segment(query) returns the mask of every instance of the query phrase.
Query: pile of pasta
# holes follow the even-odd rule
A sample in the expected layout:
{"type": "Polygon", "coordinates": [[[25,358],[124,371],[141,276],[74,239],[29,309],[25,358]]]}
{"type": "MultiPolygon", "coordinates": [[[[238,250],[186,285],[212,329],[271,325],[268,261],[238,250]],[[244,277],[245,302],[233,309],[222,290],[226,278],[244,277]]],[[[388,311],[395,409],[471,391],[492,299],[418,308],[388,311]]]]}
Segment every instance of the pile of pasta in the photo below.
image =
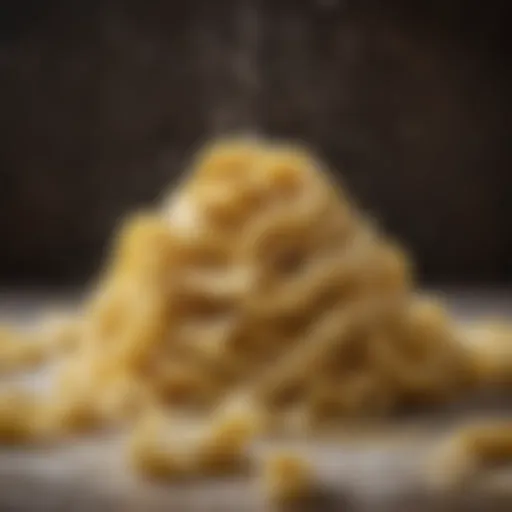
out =
{"type": "MultiPolygon", "coordinates": [[[[410,260],[401,248],[367,218],[315,158],[301,148],[260,141],[235,140],[217,143],[201,152],[180,184],[155,208],[132,215],[121,226],[104,268],[80,312],[33,333],[0,333],[0,366],[5,373],[51,363],[56,378],[46,396],[34,397],[10,391],[0,398],[0,439],[12,441],[60,439],[65,434],[116,424],[145,424],[141,431],[148,432],[147,417],[186,413],[201,419],[203,425],[218,425],[206,431],[201,446],[209,446],[208,464],[215,466],[232,446],[240,447],[252,431],[237,420],[214,421],[236,397],[247,405],[246,410],[263,412],[269,424],[291,428],[298,423],[312,428],[348,417],[389,413],[400,408],[453,399],[474,386],[493,381],[503,358],[482,358],[482,342],[469,349],[461,341],[465,335],[437,301],[416,295],[410,260]],[[211,447],[222,445],[221,456],[211,447]]],[[[163,457],[153,440],[159,436],[139,433],[133,449],[139,461],[158,472],[176,473],[176,461],[163,457]]]]}

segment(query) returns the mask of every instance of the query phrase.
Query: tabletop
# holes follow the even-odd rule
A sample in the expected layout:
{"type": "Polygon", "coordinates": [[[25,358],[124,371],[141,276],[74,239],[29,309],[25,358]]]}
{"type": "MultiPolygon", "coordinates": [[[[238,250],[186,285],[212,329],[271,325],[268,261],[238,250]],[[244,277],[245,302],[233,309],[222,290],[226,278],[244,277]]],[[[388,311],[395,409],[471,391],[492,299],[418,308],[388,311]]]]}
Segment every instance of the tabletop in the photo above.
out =
{"type": "MultiPolygon", "coordinates": [[[[304,508],[315,510],[386,512],[476,511],[481,510],[503,512],[512,510],[512,471],[505,470],[489,481],[462,491],[442,491],[432,488],[426,477],[426,462],[441,438],[458,425],[476,416],[512,414],[512,403],[505,397],[474,397],[462,403],[456,404],[435,413],[409,418],[397,419],[377,425],[350,425],[334,439],[309,439],[264,440],[251,447],[256,461],[262,461],[265,455],[276,446],[292,446],[311,462],[321,483],[322,494],[315,503],[303,504],[304,508]]],[[[126,466],[120,437],[102,437],[69,443],[52,450],[0,449],[0,511],[111,511],[132,512],[189,511],[256,512],[271,509],[257,474],[251,476],[204,480],[178,484],[159,485],[147,482],[130,473],[126,466]]],[[[49,307],[74,307],[81,295],[74,292],[50,292],[38,290],[0,290],[0,320],[26,323],[37,318],[38,314],[49,307]]],[[[434,291],[442,296],[455,315],[463,319],[478,316],[512,316],[512,290],[464,289],[445,289],[434,291]]]]}

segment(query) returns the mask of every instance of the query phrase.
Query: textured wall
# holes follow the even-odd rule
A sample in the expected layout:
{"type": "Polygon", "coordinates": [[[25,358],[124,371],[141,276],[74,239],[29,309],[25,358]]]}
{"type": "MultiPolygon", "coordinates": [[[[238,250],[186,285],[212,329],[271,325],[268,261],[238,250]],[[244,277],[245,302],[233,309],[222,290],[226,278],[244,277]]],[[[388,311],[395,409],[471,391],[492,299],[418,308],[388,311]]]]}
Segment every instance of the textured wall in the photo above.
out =
{"type": "Polygon", "coordinates": [[[324,155],[364,205],[381,217],[386,227],[409,243],[425,277],[436,280],[509,280],[512,273],[512,174],[511,126],[509,41],[506,37],[505,2],[397,2],[322,0],[189,0],[185,2],[94,0],[73,2],[13,0],[0,20],[0,279],[69,279],[86,276],[95,266],[120,214],[151,199],[178,174],[196,144],[215,134],[243,130],[303,140],[324,155]]]}

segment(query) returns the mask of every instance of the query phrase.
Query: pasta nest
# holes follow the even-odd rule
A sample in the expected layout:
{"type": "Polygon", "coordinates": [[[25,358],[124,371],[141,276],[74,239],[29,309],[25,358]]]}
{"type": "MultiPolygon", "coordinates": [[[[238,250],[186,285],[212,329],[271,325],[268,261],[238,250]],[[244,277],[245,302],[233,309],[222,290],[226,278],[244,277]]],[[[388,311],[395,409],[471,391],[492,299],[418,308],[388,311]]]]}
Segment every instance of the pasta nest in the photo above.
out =
{"type": "Polygon", "coordinates": [[[237,392],[282,419],[300,417],[309,423],[351,415],[382,413],[407,405],[448,399],[473,380],[468,356],[459,342],[458,331],[437,302],[415,296],[410,261],[402,249],[366,217],[317,159],[301,148],[255,141],[233,140],[212,145],[201,152],[180,184],[156,208],[132,215],[121,226],[100,278],[87,299],[70,343],[68,339],[52,397],[61,407],[49,408],[50,424],[89,424],[128,417],[147,405],[208,411],[237,392]]]}

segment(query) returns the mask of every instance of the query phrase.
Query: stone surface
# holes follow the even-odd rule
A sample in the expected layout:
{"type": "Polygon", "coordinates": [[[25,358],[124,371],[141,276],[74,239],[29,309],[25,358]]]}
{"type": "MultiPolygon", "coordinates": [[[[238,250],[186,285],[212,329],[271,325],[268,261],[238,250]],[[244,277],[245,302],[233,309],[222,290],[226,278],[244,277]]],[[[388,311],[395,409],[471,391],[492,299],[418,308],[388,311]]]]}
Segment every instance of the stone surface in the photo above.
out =
{"type": "MultiPolygon", "coordinates": [[[[312,461],[323,487],[324,495],[305,509],[358,512],[473,512],[483,510],[490,512],[509,512],[512,506],[511,472],[506,471],[495,476],[504,480],[491,480],[456,493],[434,491],[425,476],[425,463],[440,437],[457,425],[474,416],[512,414],[512,404],[509,398],[491,400],[487,397],[471,400],[422,417],[403,418],[387,424],[348,427],[333,440],[302,440],[270,441],[259,443],[254,449],[256,460],[260,461],[273,446],[293,446],[312,461]]],[[[51,451],[0,449],[0,510],[57,512],[61,511],[186,512],[220,511],[225,512],[257,512],[270,509],[257,477],[216,479],[162,486],[154,485],[137,478],[126,469],[119,438],[100,438],[71,443],[51,451]]],[[[512,292],[475,289],[443,291],[448,303],[457,316],[464,318],[492,314],[510,317],[512,309],[512,292]]],[[[31,321],[37,312],[51,305],[74,305],[77,301],[77,294],[36,292],[5,290],[0,296],[0,319],[25,323],[31,321]]]]}

